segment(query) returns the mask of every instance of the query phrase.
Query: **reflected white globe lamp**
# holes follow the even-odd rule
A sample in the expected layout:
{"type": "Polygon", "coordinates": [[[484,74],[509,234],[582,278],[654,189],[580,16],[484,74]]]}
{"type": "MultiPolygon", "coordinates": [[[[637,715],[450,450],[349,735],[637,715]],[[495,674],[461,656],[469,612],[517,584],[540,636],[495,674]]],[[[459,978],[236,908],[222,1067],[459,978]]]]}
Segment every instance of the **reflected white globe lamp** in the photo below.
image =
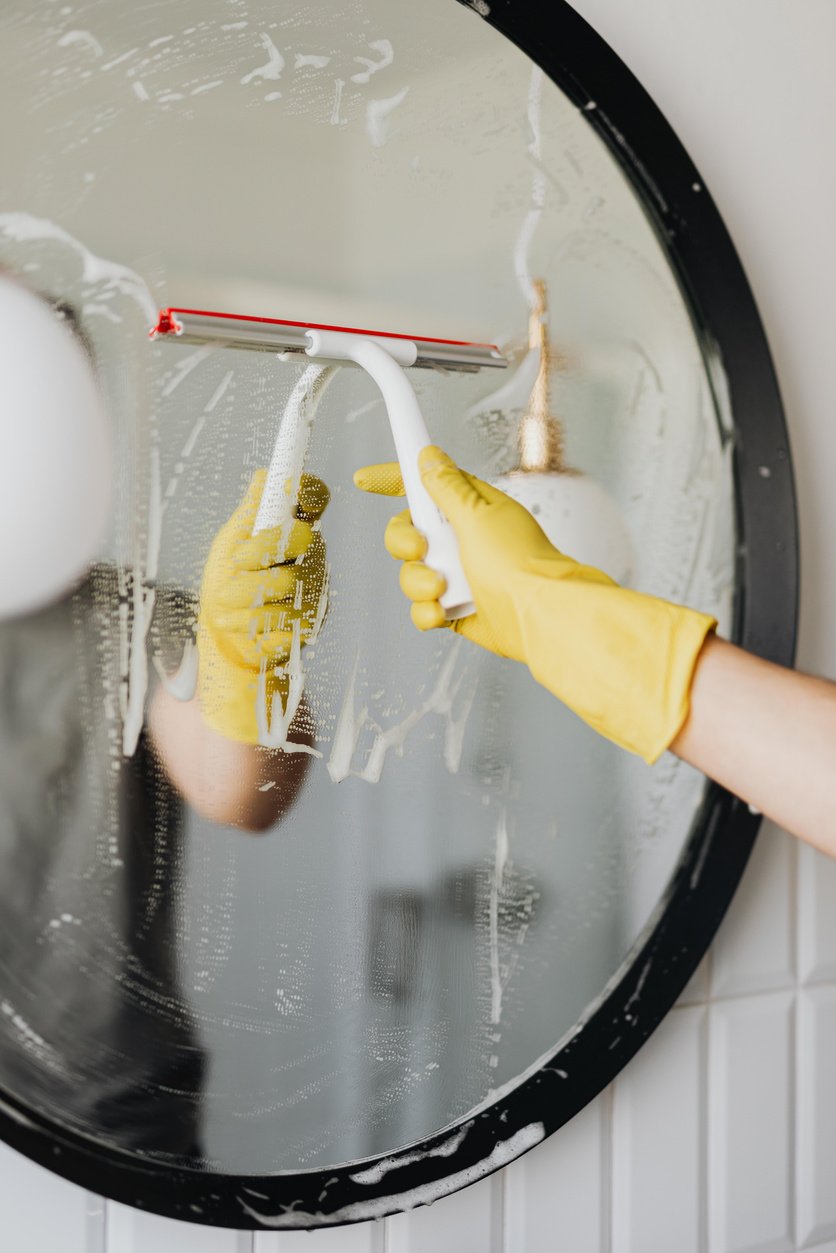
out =
{"type": "Polygon", "coordinates": [[[97,554],[107,520],[111,493],[111,440],[109,426],[90,360],[76,335],[57,316],[48,304],[15,279],[0,274],[0,619],[24,614],[52,602],[71,589],[97,554]]]}

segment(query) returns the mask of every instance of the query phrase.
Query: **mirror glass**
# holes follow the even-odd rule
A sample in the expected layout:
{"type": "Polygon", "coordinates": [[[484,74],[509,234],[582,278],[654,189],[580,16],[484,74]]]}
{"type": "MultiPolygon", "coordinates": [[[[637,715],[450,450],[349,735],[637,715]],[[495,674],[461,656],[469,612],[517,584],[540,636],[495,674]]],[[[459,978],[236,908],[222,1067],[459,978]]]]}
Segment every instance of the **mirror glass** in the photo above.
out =
{"type": "Polygon", "coordinates": [[[480,651],[450,631],[416,632],[382,536],[398,502],[356,490],[352,472],[395,455],[385,409],[373,381],[357,368],[338,369],[318,407],[304,469],[327,484],[331,503],[300,512],[330,577],[296,669],[305,677],[295,716],[271,748],[247,744],[207,723],[195,684],[212,668],[198,630],[213,545],[271,454],[279,422],[305,366],[270,354],[149,339],[158,308],[169,305],[498,343],[510,363],[504,373],[411,372],[432,438],[479,476],[507,483],[533,378],[525,358],[536,279],[548,290],[552,410],[563,426],[567,463],[603,489],[630,542],[632,586],[713,612],[729,632],[734,596],[734,490],[720,379],[709,376],[679,287],[638,197],[586,118],[523,54],[454,0],[307,0],[303,6],[267,0],[6,0],[0,13],[3,111],[0,264],[49,301],[94,361],[115,438],[112,516],[94,568],[59,602],[0,626],[0,1087],[57,1123],[124,1151],[212,1171],[256,1174],[323,1167],[389,1153],[457,1121],[515,1085],[589,1013],[655,915],[701,807],[703,777],[667,755],[651,769],[596,736],[515,664],[480,651]]]}

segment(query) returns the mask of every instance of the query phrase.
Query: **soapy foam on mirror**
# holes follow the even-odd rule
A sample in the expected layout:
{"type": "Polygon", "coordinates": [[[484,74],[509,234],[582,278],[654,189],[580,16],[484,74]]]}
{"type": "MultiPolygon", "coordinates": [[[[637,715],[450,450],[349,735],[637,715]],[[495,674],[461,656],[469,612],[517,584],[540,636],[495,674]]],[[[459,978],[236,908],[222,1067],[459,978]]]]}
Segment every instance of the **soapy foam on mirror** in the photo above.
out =
{"type": "Polygon", "coordinates": [[[166,691],[180,702],[190,701],[194,696],[197,688],[198,670],[198,653],[196,642],[190,639],[186,641],[179,667],[172,675],[167,674],[161,659],[156,652],[152,658],[155,669],[166,691]]]}
{"type": "Polygon", "coordinates": [[[86,249],[68,233],[54,223],[23,212],[0,213],[0,235],[20,243],[54,240],[70,247],[82,265],[82,280],[91,285],[102,284],[106,290],[118,291],[138,304],[150,326],[156,319],[156,308],[147,286],[137,273],[122,265],[97,257],[86,249]]]}
{"type": "MultiPolygon", "coordinates": [[[[181,450],[175,473],[170,476],[162,500],[152,514],[155,524],[155,539],[152,543],[149,529],[149,549],[156,548],[158,554],[161,537],[162,522],[170,501],[174,497],[187,464],[208,417],[214,410],[226,392],[235,374],[231,370],[226,373],[192,428],[181,450]]],[[[198,674],[198,651],[194,640],[188,640],[185,645],[180,664],[173,676],[166,673],[161,657],[156,653],[152,657],[154,667],[165,689],[176,699],[183,702],[191,700],[196,693],[198,674]]],[[[177,374],[175,387],[186,375],[177,374]]],[[[197,362],[192,361],[187,372],[191,372],[197,362]]],[[[152,456],[158,465],[158,458],[152,449],[152,456]]],[[[149,581],[153,576],[149,568],[147,574],[149,581]]]]}
{"type": "MultiPolygon", "coordinates": [[[[406,1211],[421,1205],[429,1204],[478,1180],[513,1161],[545,1138],[545,1126],[538,1122],[524,1127],[506,1140],[497,1142],[489,1155],[480,1162],[438,1180],[390,1196],[355,1202],[327,1215],[329,1223],[361,1222],[378,1218],[395,1210],[406,1211]]],[[[280,1214],[270,1214],[256,1208],[243,1198],[238,1197],[242,1211],[264,1227],[271,1229],[298,1229],[311,1227],[310,1214],[290,1206],[282,1206],[280,1214]]],[[[411,1156],[413,1161],[425,1160],[433,1155],[434,1150],[430,1149],[411,1156]]],[[[395,1168],[400,1163],[398,1158],[389,1159],[395,1168]]]]}
{"type": "Polygon", "coordinates": [[[294,57],[294,67],[296,70],[307,67],[318,69],[324,68],[331,62],[331,57],[327,55],[296,53],[294,57]]]}
{"type": "Polygon", "coordinates": [[[393,749],[401,755],[408,735],[431,713],[438,714],[446,719],[444,757],[450,774],[459,770],[466,726],[475,698],[478,679],[472,681],[458,712],[454,712],[456,701],[468,674],[464,670],[454,681],[453,677],[462,644],[460,636],[454,640],[442,665],[430,696],[404,719],[386,730],[378,728],[366,763],[362,770],[352,770],[352,760],[364,727],[371,725],[368,707],[364,706],[358,713],[355,708],[359,653],[355,660],[342,703],[327,768],[333,782],[339,783],[351,774],[369,783],[380,782],[387,754],[393,749]]]}
{"type": "Polygon", "coordinates": [[[163,388],[162,395],[165,399],[172,394],[196,367],[209,356],[213,349],[213,345],[206,345],[189,354],[180,360],[172,372],[172,376],[163,388]]]}
{"type": "Polygon", "coordinates": [[[342,121],[340,113],[341,103],[343,90],[345,86],[345,80],[337,77],[334,81],[335,89],[334,98],[330,120],[330,125],[342,125],[342,121]]]}
{"type": "Polygon", "coordinates": [[[52,1046],[38,1034],[18,1012],[12,1004],[5,999],[0,1002],[0,1012],[10,1023],[22,1048],[36,1059],[38,1063],[44,1065],[53,1072],[65,1072],[65,1067],[60,1056],[52,1046]]]}
{"type": "Polygon", "coordinates": [[[268,55],[268,61],[244,76],[240,80],[242,85],[247,85],[257,79],[278,81],[286,64],[284,58],[273,42],[269,35],[262,33],[259,37],[261,43],[268,55]]]}
{"type": "Polygon", "coordinates": [[[358,84],[368,84],[372,76],[393,63],[394,57],[394,50],[391,41],[387,39],[370,41],[368,46],[380,54],[379,60],[375,61],[369,58],[355,55],[354,61],[367,67],[362,71],[358,72],[351,76],[351,81],[358,84]]]}
{"type": "Polygon", "coordinates": [[[346,688],[332,743],[327,769],[332,781],[338,784],[350,775],[352,758],[368,716],[368,709],[365,705],[359,712],[355,712],[355,694],[359,662],[359,651],[358,649],[346,688]]]}
{"type": "Polygon", "coordinates": [[[99,41],[88,30],[71,30],[59,38],[57,42],[59,47],[68,47],[72,45],[79,45],[88,48],[97,57],[101,57],[104,51],[99,41]]]}
{"type": "Polygon", "coordinates": [[[509,844],[506,812],[503,808],[497,824],[495,842],[495,858],[494,871],[491,882],[489,908],[491,983],[491,1024],[497,1024],[501,1021],[503,987],[499,959],[499,896],[502,890],[505,868],[508,860],[509,844]]]}
{"type": "Polygon", "coordinates": [[[473,1126],[471,1121],[462,1126],[461,1130],[436,1147],[426,1151],[407,1152],[401,1155],[385,1158],[374,1165],[350,1176],[352,1182],[364,1185],[376,1184],[388,1173],[431,1157],[450,1157],[457,1151],[473,1126]]]}
{"type": "Polygon", "coordinates": [[[388,136],[389,116],[405,100],[410,88],[406,86],[394,96],[384,99],[375,99],[368,101],[366,113],[366,127],[369,138],[374,147],[382,147],[386,142],[388,136]]]}
{"type": "MultiPolygon", "coordinates": [[[[264,747],[281,749],[287,753],[304,753],[322,759],[323,753],[307,743],[288,740],[288,731],[299,709],[304,692],[305,676],[301,655],[301,621],[297,618],[292,623],[290,656],[286,664],[278,669],[288,677],[289,685],[284,709],[280,699],[274,697],[269,721],[267,710],[267,662],[262,663],[259,673],[256,703],[256,713],[260,744],[264,747]]],[[[308,636],[308,643],[314,643],[319,635],[327,610],[330,582],[330,568],[327,564],[315,618],[308,636]]],[[[294,609],[301,610],[302,586],[299,582],[296,589],[294,609]]]]}
{"type": "Polygon", "coordinates": [[[528,351],[519,366],[497,390],[478,400],[465,411],[465,417],[469,419],[495,411],[503,412],[516,409],[524,409],[527,405],[539,371],[540,361],[540,347],[534,347],[528,351]]]}
{"type": "Polygon", "coordinates": [[[527,108],[527,114],[531,135],[528,151],[534,165],[531,194],[531,206],[524,219],[514,250],[514,267],[519,284],[528,305],[534,308],[536,297],[529,267],[529,253],[534,234],[543,214],[546,192],[546,182],[541,163],[541,104],[543,72],[538,66],[532,66],[527,108]]]}

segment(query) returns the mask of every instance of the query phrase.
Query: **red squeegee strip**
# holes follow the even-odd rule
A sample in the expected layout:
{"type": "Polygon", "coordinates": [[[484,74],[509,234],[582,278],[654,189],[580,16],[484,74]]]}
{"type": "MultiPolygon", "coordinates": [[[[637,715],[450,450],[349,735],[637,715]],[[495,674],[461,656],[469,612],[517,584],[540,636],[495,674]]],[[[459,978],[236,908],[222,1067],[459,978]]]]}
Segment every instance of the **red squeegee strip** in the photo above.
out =
{"type": "Polygon", "coordinates": [[[485,343],[402,334],[391,332],[308,322],[286,320],[201,310],[169,307],[160,311],[158,323],[150,332],[151,336],[175,333],[180,329],[177,322],[177,314],[224,319],[303,329],[324,330],[386,338],[409,340],[424,343],[432,343],[457,347],[482,348],[498,352],[496,345],[485,343]]]}

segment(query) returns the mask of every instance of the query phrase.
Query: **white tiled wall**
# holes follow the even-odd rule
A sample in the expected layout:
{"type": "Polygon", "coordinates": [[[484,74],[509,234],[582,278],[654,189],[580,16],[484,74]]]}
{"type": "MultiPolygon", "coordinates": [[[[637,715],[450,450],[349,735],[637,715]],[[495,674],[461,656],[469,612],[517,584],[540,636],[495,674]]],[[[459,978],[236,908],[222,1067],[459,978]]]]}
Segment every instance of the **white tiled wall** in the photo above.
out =
{"type": "MultiPolygon", "coordinates": [[[[278,1235],[216,1231],[160,1220],[86,1195],[0,1146],[0,1249],[5,1253],[343,1253],[768,1253],[806,1249],[836,1253],[836,866],[768,825],[721,934],[677,1008],[615,1084],[562,1131],[498,1175],[432,1207],[380,1223],[315,1233],[278,1235]]],[[[800,494],[804,579],[800,665],[836,677],[836,493],[836,425],[832,420],[832,311],[836,264],[836,165],[831,156],[836,84],[829,62],[836,39],[836,2],[827,0],[575,0],[577,6],[621,53],[659,102],[692,153],[732,230],[761,304],[787,401],[800,494]]]]}

